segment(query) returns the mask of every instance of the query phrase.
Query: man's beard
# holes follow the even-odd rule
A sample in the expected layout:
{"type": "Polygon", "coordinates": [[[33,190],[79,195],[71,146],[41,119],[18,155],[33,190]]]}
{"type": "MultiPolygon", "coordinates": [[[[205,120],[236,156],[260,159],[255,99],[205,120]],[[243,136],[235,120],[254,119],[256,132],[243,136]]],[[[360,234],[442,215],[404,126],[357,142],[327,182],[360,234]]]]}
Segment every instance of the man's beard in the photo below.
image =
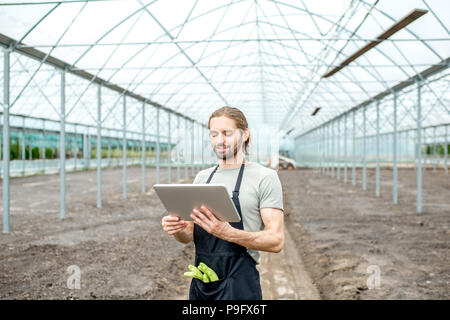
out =
{"type": "Polygon", "coordinates": [[[234,148],[230,148],[230,146],[225,145],[225,147],[227,147],[226,151],[224,152],[217,151],[217,149],[221,149],[224,145],[220,144],[218,144],[214,147],[214,151],[219,159],[223,160],[224,161],[228,161],[236,157],[237,153],[241,150],[242,144],[242,139],[240,139],[236,145],[235,144],[234,148]]]}

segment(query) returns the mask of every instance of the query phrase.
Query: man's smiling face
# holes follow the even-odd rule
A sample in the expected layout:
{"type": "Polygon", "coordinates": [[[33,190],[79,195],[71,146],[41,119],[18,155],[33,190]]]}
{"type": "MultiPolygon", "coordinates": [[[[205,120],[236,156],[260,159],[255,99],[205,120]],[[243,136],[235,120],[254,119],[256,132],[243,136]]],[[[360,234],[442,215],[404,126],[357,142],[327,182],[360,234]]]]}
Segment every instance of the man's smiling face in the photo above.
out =
{"type": "Polygon", "coordinates": [[[248,130],[244,131],[237,128],[234,120],[224,116],[212,118],[210,122],[210,137],[212,146],[214,151],[219,159],[226,160],[230,160],[234,158],[238,152],[242,152],[243,146],[248,137],[248,130]]]}

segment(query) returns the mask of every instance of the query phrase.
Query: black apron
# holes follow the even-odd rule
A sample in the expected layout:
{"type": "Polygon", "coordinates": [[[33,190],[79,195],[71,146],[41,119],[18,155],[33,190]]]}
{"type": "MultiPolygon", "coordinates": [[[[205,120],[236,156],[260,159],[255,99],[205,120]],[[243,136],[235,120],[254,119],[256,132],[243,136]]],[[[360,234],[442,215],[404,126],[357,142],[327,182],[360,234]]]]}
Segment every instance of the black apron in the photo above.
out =
{"type": "MultiPolygon", "coordinates": [[[[256,268],[256,263],[253,258],[249,255],[246,248],[240,245],[220,239],[210,234],[200,227],[194,224],[194,242],[196,251],[195,260],[196,267],[201,261],[218,273],[219,280],[212,282],[206,283],[194,277],[190,285],[189,300],[235,300],[239,299],[248,300],[262,300],[262,295],[259,272],[256,268]]],[[[232,198],[234,204],[241,218],[240,222],[229,223],[232,227],[243,230],[242,214],[239,199],[239,192],[245,165],[245,158],[239,172],[232,198]]],[[[209,177],[206,183],[209,184],[218,167],[218,164],[209,177]]]]}

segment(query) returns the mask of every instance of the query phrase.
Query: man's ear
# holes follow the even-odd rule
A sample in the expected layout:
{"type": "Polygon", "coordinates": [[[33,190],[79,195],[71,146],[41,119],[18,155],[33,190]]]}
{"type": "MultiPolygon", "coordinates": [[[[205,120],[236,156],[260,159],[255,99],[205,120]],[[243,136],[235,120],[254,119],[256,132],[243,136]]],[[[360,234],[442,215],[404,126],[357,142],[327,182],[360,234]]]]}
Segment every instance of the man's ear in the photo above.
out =
{"type": "Polygon", "coordinates": [[[249,138],[250,133],[248,128],[244,129],[245,130],[238,128],[240,129],[236,129],[239,130],[241,137],[242,137],[241,140],[242,146],[249,138]]]}
{"type": "Polygon", "coordinates": [[[244,139],[242,140],[246,141],[248,140],[250,133],[248,128],[244,129],[244,139]]]}

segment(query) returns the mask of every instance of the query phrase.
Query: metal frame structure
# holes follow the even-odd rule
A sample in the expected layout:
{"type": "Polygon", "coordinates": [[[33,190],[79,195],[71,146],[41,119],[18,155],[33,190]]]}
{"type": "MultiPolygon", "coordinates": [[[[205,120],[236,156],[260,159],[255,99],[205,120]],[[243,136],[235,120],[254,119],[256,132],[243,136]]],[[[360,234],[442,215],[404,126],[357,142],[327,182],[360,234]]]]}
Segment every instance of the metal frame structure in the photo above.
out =
{"type": "MultiPolygon", "coordinates": [[[[152,102],[133,93],[82,71],[76,70],[75,75],[97,83],[97,114],[96,123],[97,185],[97,207],[102,208],[101,182],[102,158],[101,150],[103,129],[116,130],[112,128],[103,128],[102,123],[107,119],[102,117],[102,86],[106,89],[121,92],[122,104],[122,136],[123,198],[127,199],[127,164],[128,142],[127,101],[127,97],[142,103],[142,108],[140,112],[142,120],[142,150],[145,150],[146,139],[148,135],[145,130],[145,108],[155,107],[157,115],[156,146],[157,184],[160,180],[160,135],[159,120],[160,110],[166,111],[169,120],[166,146],[167,150],[168,182],[171,183],[171,140],[170,115],[174,114],[177,118],[182,118],[191,121],[193,126],[196,121],[152,102]]],[[[10,233],[10,210],[9,205],[10,193],[9,188],[10,158],[10,127],[9,123],[10,115],[10,65],[11,47],[16,45],[20,42],[2,36],[0,40],[8,42],[0,43],[8,47],[4,50],[3,63],[3,108],[2,112],[3,142],[2,172],[3,188],[3,233],[10,233]]],[[[60,150],[66,150],[66,119],[68,115],[66,109],[66,95],[67,87],[66,83],[67,63],[47,55],[41,63],[50,65],[60,70],[60,109],[58,113],[59,119],[59,151],[60,191],[60,220],[66,219],[66,153],[60,150]]],[[[19,52],[28,56],[33,59],[40,59],[44,54],[35,49],[30,52],[19,52]]],[[[145,192],[145,152],[141,152],[142,156],[142,192],[145,192]]],[[[90,152],[85,150],[91,150],[90,139],[84,139],[85,143],[83,150],[86,157],[90,159],[90,152]]],[[[194,146],[197,141],[192,140],[190,145],[194,146]]],[[[194,163],[192,163],[192,175],[194,172],[194,163]]],[[[24,166],[25,166],[25,159],[21,158],[24,166]]],[[[21,148],[26,148],[24,141],[21,148]]],[[[26,154],[22,149],[22,157],[26,154]]],[[[23,119],[28,118],[32,119],[34,117],[23,117],[23,119]]],[[[24,125],[21,130],[26,130],[24,125]]],[[[194,134],[190,137],[194,140],[194,134]]],[[[45,165],[43,171],[45,172],[45,165]]]]}
{"type": "MultiPolygon", "coordinates": [[[[449,141],[448,132],[449,122],[438,123],[424,128],[423,123],[426,119],[423,110],[423,90],[428,86],[428,96],[433,103],[428,99],[427,117],[434,113],[446,115],[444,110],[448,110],[448,104],[444,104],[431,86],[435,82],[450,79],[450,75],[448,71],[449,59],[437,65],[432,67],[370,99],[314,129],[296,137],[296,157],[299,162],[307,166],[319,166],[321,171],[334,177],[334,167],[340,168],[343,164],[347,170],[347,157],[341,158],[338,152],[334,153],[335,140],[343,141],[346,146],[348,142],[346,133],[342,139],[340,134],[323,137],[322,131],[326,126],[334,128],[335,124],[338,124],[351,113],[353,120],[353,137],[351,142],[353,146],[352,163],[352,185],[356,186],[356,165],[362,168],[362,189],[367,190],[366,170],[368,157],[374,158],[376,173],[375,178],[375,196],[380,197],[380,168],[381,164],[392,166],[393,170],[393,203],[398,204],[398,158],[407,158],[402,162],[415,165],[417,176],[417,190],[416,209],[417,213],[421,213],[423,209],[422,200],[422,167],[426,160],[432,161],[434,172],[440,162],[445,174],[448,174],[448,153],[449,141]],[[403,118],[413,116],[417,125],[413,127],[407,122],[408,127],[399,131],[397,126],[401,125],[398,120],[399,107],[401,98],[408,99],[415,96],[412,89],[416,89],[414,108],[416,112],[415,117],[410,114],[409,106],[403,106],[403,118]],[[382,108],[387,109],[391,104],[392,110],[384,111],[385,117],[392,117],[392,128],[386,125],[383,133],[381,134],[380,113],[382,108]],[[374,133],[368,136],[367,117],[368,108],[375,109],[375,117],[374,133]],[[381,138],[392,136],[392,144],[385,138],[382,145],[391,147],[391,152],[381,160],[381,138]],[[407,145],[400,153],[399,134],[408,133],[406,142],[411,144],[415,152],[410,152],[411,146],[407,145]],[[332,141],[331,153],[325,151],[325,156],[319,150],[326,148],[328,139],[332,141]],[[434,130],[431,139],[424,141],[423,137],[425,132],[430,129],[434,130]],[[436,152],[436,145],[442,146],[444,151],[443,157],[439,159],[436,152]],[[423,146],[432,145],[432,157],[425,157],[426,151],[423,146]],[[362,144],[361,153],[357,157],[355,149],[362,144]],[[362,119],[362,124],[357,124],[355,118],[358,114],[362,119]],[[331,172],[324,166],[323,156],[331,168],[331,172]],[[441,129],[442,136],[436,136],[436,129],[441,129]],[[409,132],[413,132],[415,137],[409,139],[409,132]],[[360,136],[356,139],[356,132],[360,128],[360,136]],[[437,108],[442,108],[443,113],[437,108]]],[[[336,177],[339,181],[339,172],[336,177]]]]}
{"type": "MultiPolygon", "coordinates": [[[[251,159],[264,162],[278,150],[271,136],[292,139],[297,160],[347,183],[350,165],[352,185],[356,185],[356,166],[363,169],[363,188],[366,189],[366,167],[376,163],[376,196],[380,195],[379,169],[387,161],[386,146],[391,146],[395,181],[397,164],[414,161],[420,170],[423,146],[432,146],[433,157],[423,157],[423,161],[443,162],[447,173],[447,147],[443,159],[438,158],[436,144],[448,145],[449,103],[449,22],[445,12],[449,12],[449,3],[436,0],[422,0],[407,8],[404,3],[374,0],[333,0],[328,2],[276,0],[271,1],[249,0],[214,2],[202,0],[172,1],[168,0],[94,1],[5,1],[0,6],[0,42],[3,51],[0,81],[2,88],[2,118],[3,232],[9,232],[9,173],[26,175],[37,162],[45,174],[58,169],[61,177],[61,218],[65,219],[65,170],[97,167],[97,207],[102,208],[101,174],[105,163],[102,152],[107,145],[108,166],[112,158],[123,167],[123,198],[127,199],[127,164],[141,164],[142,192],[146,192],[146,165],[156,166],[156,183],[161,181],[161,166],[168,167],[167,181],[174,181],[172,170],[176,162],[177,179],[187,178],[215,160],[206,143],[208,118],[212,111],[225,104],[238,107],[244,111],[254,138],[251,144],[251,159]],[[10,161],[10,139],[14,136],[20,149],[21,160],[10,161]],[[408,12],[420,13],[415,21],[402,19],[408,12]],[[32,147],[42,150],[40,160],[33,160],[32,147]],[[59,159],[46,159],[47,148],[59,159]],[[323,77],[330,70],[336,70],[331,76],[323,77]],[[147,147],[156,149],[147,156],[147,147]],[[90,152],[95,145],[96,155],[90,152]],[[28,149],[30,160],[25,157],[28,149]]],[[[418,188],[418,212],[421,211],[421,194],[418,188]]],[[[397,186],[395,182],[393,202],[397,202],[397,186]]]]}

